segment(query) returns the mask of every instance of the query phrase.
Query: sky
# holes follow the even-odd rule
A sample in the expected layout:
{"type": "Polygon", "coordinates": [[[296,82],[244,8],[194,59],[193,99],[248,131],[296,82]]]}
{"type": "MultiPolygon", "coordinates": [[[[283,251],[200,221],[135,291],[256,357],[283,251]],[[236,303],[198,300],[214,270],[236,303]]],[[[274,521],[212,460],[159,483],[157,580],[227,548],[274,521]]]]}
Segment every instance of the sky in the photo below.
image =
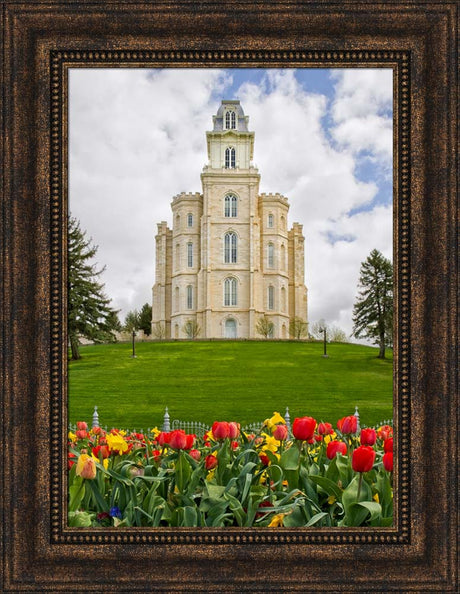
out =
{"type": "Polygon", "coordinates": [[[321,319],[351,335],[353,305],[357,296],[360,265],[375,247],[392,260],[393,226],[392,168],[393,132],[393,88],[392,69],[180,69],[70,69],[69,80],[69,209],[98,248],[96,259],[99,267],[106,266],[101,279],[122,322],[127,312],[151,302],[151,290],[155,280],[155,238],[158,222],[165,220],[172,227],[171,198],[181,192],[201,192],[200,173],[207,162],[206,131],[212,130],[212,118],[223,99],[239,99],[249,122],[249,129],[255,132],[254,163],[261,175],[260,192],[282,193],[290,202],[288,223],[301,222],[305,239],[305,280],[308,290],[308,317],[311,325],[321,319]]]}

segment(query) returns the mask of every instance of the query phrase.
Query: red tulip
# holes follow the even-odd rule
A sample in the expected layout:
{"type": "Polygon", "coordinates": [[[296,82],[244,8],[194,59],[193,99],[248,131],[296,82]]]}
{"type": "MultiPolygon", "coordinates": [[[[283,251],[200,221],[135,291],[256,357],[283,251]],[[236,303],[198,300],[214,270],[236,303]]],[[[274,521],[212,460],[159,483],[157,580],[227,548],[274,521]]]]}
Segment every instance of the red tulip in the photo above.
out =
{"type": "Polygon", "coordinates": [[[236,450],[239,446],[239,445],[238,441],[232,441],[231,444],[232,450],[236,450]]]}
{"type": "Polygon", "coordinates": [[[177,429],[179,430],[173,430],[170,434],[169,444],[171,448],[176,449],[186,449],[187,443],[187,436],[183,430],[177,429]]]}
{"type": "Polygon", "coordinates": [[[328,458],[328,459],[332,460],[336,455],[339,451],[342,455],[346,455],[347,451],[347,446],[344,442],[336,441],[330,441],[327,445],[326,454],[328,458]]]}
{"type": "Polygon", "coordinates": [[[240,424],[236,422],[230,422],[229,424],[228,422],[229,428],[229,435],[230,439],[235,439],[239,436],[240,430],[240,424]]]}
{"type": "Polygon", "coordinates": [[[375,444],[376,440],[376,433],[375,429],[371,428],[366,428],[361,430],[360,441],[361,445],[366,445],[371,446],[375,444]]]}
{"type": "Polygon", "coordinates": [[[87,431],[82,429],[83,430],[77,430],[76,433],[76,437],[79,439],[85,439],[87,436],[87,431]]]}
{"type": "Polygon", "coordinates": [[[327,422],[320,422],[318,426],[318,433],[321,435],[329,435],[333,433],[333,428],[331,424],[327,422]]]}
{"type": "Polygon", "coordinates": [[[92,451],[95,457],[99,458],[99,453],[100,451],[103,459],[108,458],[110,454],[109,449],[107,445],[99,445],[97,446],[92,448],[92,451]]]}
{"type": "Polygon", "coordinates": [[[186,445],[184,449],[190,450],[193,446],[196,438],[196,435],[192,434],[187,434],[186,437],[186,445]]]}
{"type": "Polygon", "coordinates": [[[377,431],[377,435],[380,439],[385,440],[392,437],[393,435],[393,430],[391,426],[387,425],[382,425],[377,431]]]}
{"type": "Polygon", "coordinates": [[[212,434],[216,440],[224,440],[230,436],[230,430],[229,423],[224,421],[225,422],[221,422],[215,421],[212,426],[212,434]]]}
{"type": "Polygon", "coordinates": [[[315,431],[316,425],[316,420],[311,417],[304,417],[300,418],[295,418],[292,426],[292,430],[293,434],[296,439],[306,441],[312,439],[315,431]]]}
{"type": "Polygon", "coordinates": [[[352,467],[354,471],[359,472],[367,472],[371,470],[373,466],[375,458],[375,452],[372,447],[368,446],[360,446],[354,450],[352,460],[352,467]]]}
{"type": "Polygon", "coordinates": [[[393,452],[393,438],[389,438],[384,441],[384,451],[385,453],[389,452],[393,452]]]}
{"type": "Polygon", "coordinates": [[[382,461],[384,467],[386,471],[391,472],[393,471],[393,452],[386,452],[383,457],[382,461]]]}
{"type": "Polygon", "coordinates": [[[194,460],[199,461],[201,457],[201,453],[199,450],[195,449],[191,449],[189,452],[189,454],[194,460]]]}
{"type": "Polygon", "coordinates": [[[162,447],[167,444],[169,443],[170,437],[170,433],[164,432],[160,432],[162,433],[159,433],[156,439],[159,445],[162,447]]]}
{"type": "Polygon", "coordinates": [[[337,426],[339,430],[340,430],[342,434],[349,434],[356,433],[357,429],[357,418],[353,415],[349,415],[351,416],[344,417],[337,422],[337,426]]]}
{"type": "Polygon", "coordinates": [[[279,441],[283,441],[287,439],[288,435],[288,430],[286,426],[287,425],[280,424],[278,426],[277,424],[273,432],[273,437],[279,441]]]}
{"type": "Polygon", "coordinates": [[[88,427],[87,423],[85,422],[80,421],[78,422],[77,422],[76,426],[78,430],[82,430],[86,431],[88,427]]]}
{"type": "Polygon", "coordinates": [[[211,454],[209,454],[205,459],[205,467],[207,470],[211,470],[215,468],[217,466],[218,462],[217,457],[211,454]]]}
{"type": "Polygon", "coordinates": [[[268,456],[264,453],[263,452],[259,454],[259,457],[261,461],[264,466],[268,466],[270,463],[268,456]]]}
{"type": "Polygon", "coordinates": [[[71,468],[75,463],[76,455],[70,452],[68,454],[68,470],[72,469],[71,468]]]}

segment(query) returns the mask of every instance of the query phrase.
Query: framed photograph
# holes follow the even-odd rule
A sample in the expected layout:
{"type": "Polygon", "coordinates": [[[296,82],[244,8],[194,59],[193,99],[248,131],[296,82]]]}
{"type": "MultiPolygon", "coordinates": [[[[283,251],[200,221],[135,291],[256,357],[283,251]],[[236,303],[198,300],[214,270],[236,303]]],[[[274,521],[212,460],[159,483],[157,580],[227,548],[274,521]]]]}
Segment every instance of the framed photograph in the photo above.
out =
{"type": "MultiPolygon", "coordinates": [[[[3,590],[8,591],[54,591],[116,589],[123,591],[197,591],[210,586],[225,591],[456,591],[456,410],[456,179],[456,54],[457,7],[451,2],[382,5],[348,2],[339,9],[332,3],[300,2],[295,6],[261,3],[196,4],[189,2],[142,4],[71,4],[21,3],[5,1],[3,5],[3,138],[2,281],[4,301],[2,316],[2,468],[2,528],[3,590]],[[373,69],[392,73],[393,145],[393,247],[395,307],[393,392],[395,437],[394,522],[387,527],[222,527],[178,528],[125,527],[89,528],[68,526],[67,432],[69,419],[68,358],[68,230],[69,190],[76,179],[70,135],[85,132],[72,124],[72,97],[84,98],[82,76],[129,72],[141,71],[171,72],[186,93],[194,87],[185,83],[192,72],[264,70],[286,76],[296,71],[328,69],[347,72],[373,69]],[[75,83],[81,95],[71,94],[75,83]]],[[[235,338],[245,325],[234,311],[220,327],[225,338],[235,338]]],[[[98,148],[80,138],[78,146],[100,164],[98,148]]],[[[221,277],[224,306],[232,306],[233,288],[221,277]]],[[[180,338],[181,325],[170,319],[169,336],[180,338]]],[[[233,259],[233,237],[223,247],[223,258],[233,259]]],[[[342,143],[352,143],[356,129],[343,130],[342,143]]],[[[239,207],[236,200],[223,205],[230,215],[239,207]]],[[[224,108],[245,120],[235,103],[224,108]]],[[[231,147],[223,159],[233,166],[231,147]]],[[[282,315],[275,328],[282,338],[282,315]]],[[[212,319],[198,321],[213,329],[212,319]]],[[[194,261],[193,244],[186,262],[194,261]]],[[[88,98],[85,109],[95,106],[88,98]]]]}

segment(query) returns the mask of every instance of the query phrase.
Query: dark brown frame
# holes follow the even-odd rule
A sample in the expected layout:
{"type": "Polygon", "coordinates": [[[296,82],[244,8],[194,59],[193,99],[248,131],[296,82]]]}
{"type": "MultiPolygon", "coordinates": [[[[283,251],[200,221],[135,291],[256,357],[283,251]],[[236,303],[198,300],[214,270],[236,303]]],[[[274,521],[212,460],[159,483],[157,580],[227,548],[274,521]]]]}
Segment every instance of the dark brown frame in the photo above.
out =
{"type": "Polygon", "coordinates": [[[2,458],[2,530],[3,590],[8,591],[195,591],[217,587],[221,591],[457,591],[456,554],[456,395],[456,141],[456,38],[458,11],[455,2],[306,2],[201,2],[86,2],[75,3],[2,1],[4,96],[2,118],[3,143],[2,258],[3,311],[2,322],[2,458]],[[215,66],[393,66],[396,75],[395,246],[397,314],[395,382],[397,445],[396,523],[392,529],[254,529],[154,529],[91,530],[66,528],[65,430],[66,422],[65,268],[66,176],[66,67],[78,63],[88,65],[215,66]]]}

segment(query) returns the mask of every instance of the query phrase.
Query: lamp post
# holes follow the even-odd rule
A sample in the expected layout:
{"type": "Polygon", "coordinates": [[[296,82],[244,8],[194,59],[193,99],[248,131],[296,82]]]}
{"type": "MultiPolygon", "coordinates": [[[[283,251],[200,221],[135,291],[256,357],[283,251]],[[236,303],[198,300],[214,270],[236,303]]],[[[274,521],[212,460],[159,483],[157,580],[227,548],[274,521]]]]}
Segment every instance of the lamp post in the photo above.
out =
{"type": "Polygon", "coordinates": [[[136,333],[134,328],[132,331],[132,358],[136,358],[135,351],[135,339],[136,333]]]}
{"type": "Polygon", "coordinates": [[[324,333],[323,344],[324,348],[322,357],[327,358],[330,356],[327,353],[327,328],[326,324],[323,319],[322,321],[321,319],[319,331],[324,333]]]}

